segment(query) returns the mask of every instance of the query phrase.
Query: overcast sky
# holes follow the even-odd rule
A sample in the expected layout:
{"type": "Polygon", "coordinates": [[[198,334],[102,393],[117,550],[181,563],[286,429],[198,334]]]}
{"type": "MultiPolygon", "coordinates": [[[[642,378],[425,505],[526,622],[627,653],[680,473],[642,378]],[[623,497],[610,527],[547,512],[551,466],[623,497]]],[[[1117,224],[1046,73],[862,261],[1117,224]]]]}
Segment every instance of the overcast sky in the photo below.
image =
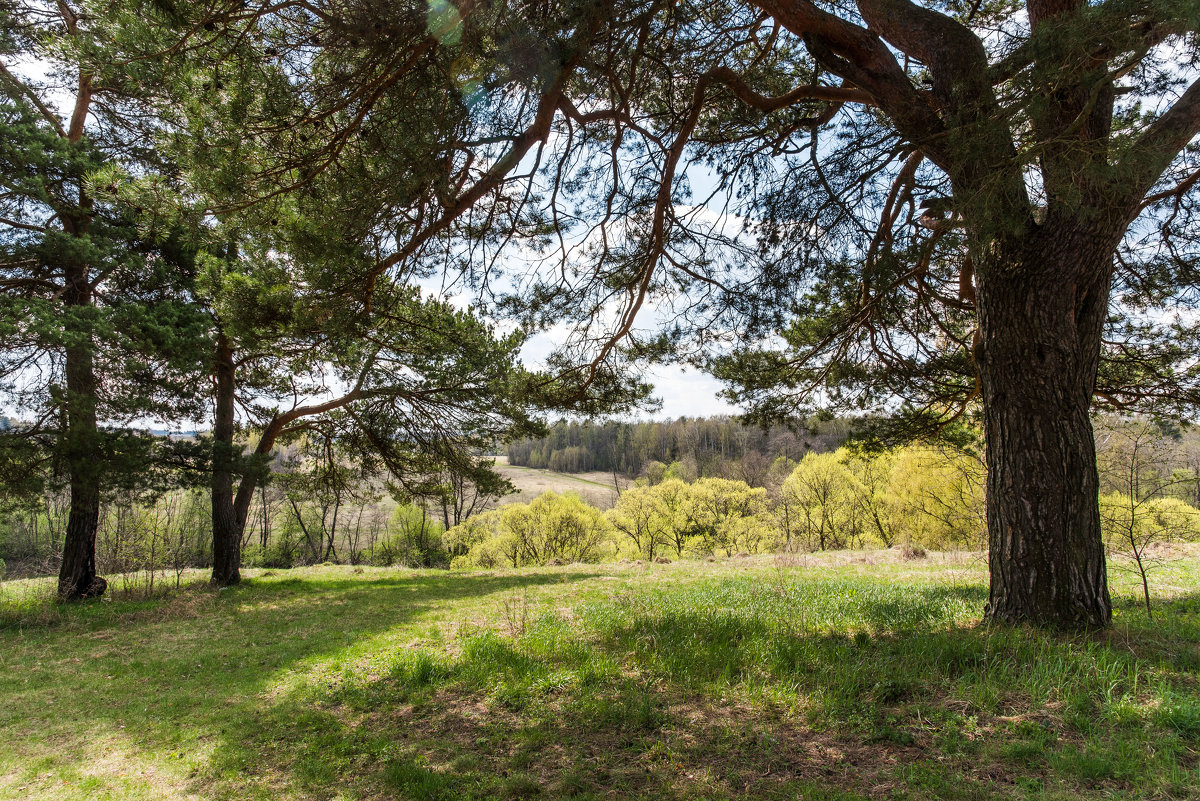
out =
{"type": "Polygon", "coordinates": [[[653,417],[661,419],[675,419],[682,416],[693,417],[703,417],[721,414],[735,414],[739,412],[738,408],[717,397],[717,392],[723,387],[716,379],[693,368],[660,366],[651,373],[649,380],[655,385],[655,395],[662,400],[662,410],[653,417]]]}

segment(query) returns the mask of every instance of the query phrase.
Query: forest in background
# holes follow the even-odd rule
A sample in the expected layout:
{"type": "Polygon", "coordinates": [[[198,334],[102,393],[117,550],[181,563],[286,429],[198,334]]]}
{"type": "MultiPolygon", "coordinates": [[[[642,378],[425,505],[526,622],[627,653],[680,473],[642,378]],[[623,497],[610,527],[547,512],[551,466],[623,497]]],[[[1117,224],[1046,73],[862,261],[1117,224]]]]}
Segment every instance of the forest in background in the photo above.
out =
{"type": "Polygon", "coordinates": [[[730,470],[731,463],[738,463],[743,474],[735,476],[760,487],[766,471],[776,456],[799,460],[808,450],[825,451],[839,447],[851,435],[851,420],[814,417],[807,421],[764,427],[748,425],[728,416],[715,417],[653,422],[585,421],[574,422],[560,421],[550,426],[545,437],[511,442],[505,449],[509,464],[570,473],[597,471],[616,472],[629,477],[637,477],[650,469],[654,462],[668,464],[680,460],[694,475],[723,475],[730,470]]]}
{"type": "MultiPolygon", "coordinates": [[[[65,601],[103,596],[95,543],[113,502],[208,486],[214,584],[237,585],[253,505],[277,446],[303,442],[332,498],[320,527],[343,531],[349,488],[368,487],[425,511],[447,483],[492,481],[475,457],[501,441],[538,436],[547,417],[600,418],[650,409],[642,365],[693,364],[723,382],[725,398],[755,421],[873,413],[890,441],[921,442],[965,423],[985,441],[990,619],[1078,629],[1111,622],[1092,413],[1194,418],[1200,401],[1196,140],[1200,133],[1195,16],[1186,4],[944,5],[621,2],[297,5],[16,0],[0,7],[0,401],[22,424],[0,432],[0,491],[11,506],[69,489],[57,594],[65,601]],[[142,420],[166,427],[211,419],[209,447],[141,432],[142,420]],[[558,339],[535,372],[519,361],[525,337],[553,331],[558,339]]],[[[570,445],[528,456],[564,468],[621,457],[570,445]]],[[[294,509],[306,548],[332,558],[338,537],[327,541],[294,509]]]]}
{"type": "Polygon", "coordinates": [[[1193,798],[1200,774],[1200,462],[1190,421],[1200,422],[1200,11],[1198,0],[315,0],[0,0],[0,413],[0,573],[46,577],[0,581],[0,801],[180,798],[634,799],[1193,798]],[[746,429],[731,421],[674,421],[640,427],[600,422],[654,412],[648,370],[675,365],[704,371],[748,422],[806,421],[796,429],[746,429]],[[511,492],[506,476],[581,492],[511,492]],[[839,417],[869,428],[846,440],[839,417]]]}

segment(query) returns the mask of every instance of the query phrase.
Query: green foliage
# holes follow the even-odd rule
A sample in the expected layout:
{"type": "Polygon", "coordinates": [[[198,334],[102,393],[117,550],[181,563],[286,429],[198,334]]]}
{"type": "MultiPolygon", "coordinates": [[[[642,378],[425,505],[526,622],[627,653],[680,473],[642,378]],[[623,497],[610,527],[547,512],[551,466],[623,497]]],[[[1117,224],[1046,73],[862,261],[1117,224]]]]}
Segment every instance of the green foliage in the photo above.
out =
{"type": "Polygon", "coordinates": [[[1129,553],[1132,541],[1143,547],[1156,543],[1183,542],[1194,542],[1200,539],[1200,510],[1177,498],[1153,498],[1139,504],[1134,503],[1130,497],[1119,491],[1100,496],[1101,517],[1106,546],[1112,553],[1129,553]]]}
{"type": "MultiPolygon", "coordinates": [[[[984,467],[977,450],[940,445],[911,445],[891,450],[856,451],[845,448],[826,453],[809,453],[798,463],[782,456],[768,468],[767,488],[754,488],[742,481],[705,477],[689,483],[672,477],[666,466],[623,492],[606,516],[612,527],[608,552],[647,560],[772,551],[813,551],[900,546],[909,553],[985,548],[984,467]]],[[[464,554],[456,564],[514,565],[535,563],[512,558],[522,548],[505,519],[518,531],[541,524],[506,508],[467,521],[449,533],[455,552],[464,554]]],[[[1197,510],[1178,498],[1159,497],[1146,502],[1136,512],[1136,530],[1145,541],[1190,541],[1200,536],[1197,510]]],[[[1122,522],[1129,517],[1127,497],[1117,493],[1101,497],[1106,539],[1113,553],[1120,553],[1122,522]]]]}
{"type": "Polygon", "coordinates": [[[668,555],[674,558],[712,554],[758,553],[778,546],[772,519],[768,516],[767,493],[763,488],[752,488],[744,482],[717,478],[701,478],[689,484],[677,478],[668,477],[659,484],[637,486],[624,492],[608,516],[614,527],[632,547],[635,554],[649,560],[659,555],[668,555]]]}
{"type": "Polygon", "coordinates": [[[612,554],[611,526],[601,512],[582,501],[577,495],[546,492],[529,504],[516,503],[471,519],[447,532],[447,539],[455,550],[467,550],[466,554],[455,558],[455,566],[476,565],[483,567],[541,565],[551,563],[596,562],[612,554]]]}
{"type": "MultiPolygon", "coordinates": [[[[86,96],[68,97],[89,122],[82,137],[75,139],[37,103],[45,88],[39,80],[18,78],[6,71],[0,103],[0,166],[7,190],[0,204],[0,270],[4,276],[0,301],[0,393],[29,424],[20,427],[24,438],[40,432],[60,461],[80,449],[96,449],[95,463],[111,471],[135,475],[146,453],[123,454],[118,439],[130,437],[129,422],[136,418],[194,416],[202,409],[194,391],[207,349],[205,321],[189,301],[194,274],[195,224],[162,203],[148,203],[144,188],[157,181],[166,195],[179,192],[165,173],[172,169],[144,146],[131,146],[130,139],[154,138],[154,125],[142,117],[165,78],[142,84],[156,69],[144,63],[126,72],[113,71],[114,54],[135,45],[151,47],[169,40],[171,33],[155,30],[157,13],[141,19],[124,6],[109,6],[99,13],[78,9],[85,21],[75,36],[43,20],[24,34],[22,60],[42,59],[51,70],[84,74],[122,99],[119,103],[87,105],[86,96]],[[77,398],[67,392],[64,354],[71,349],[88,353],[93,373],[102,378],[77,398]],[[93,432],[65,428],[65,406],[91,410],[110,425],[93,432]],[[91,284],[82,296],[70,286],[81,279],[91,284]],[[73,436],[88,438],[88,442],[70,444],[73,436]]],[[[21,474],[3,471],[6,480],[21,474]]]]}
{"type": "Polygon", "coordinates": [[[913,446],[897,451],[892,469],[891,498],[889,502],[904,537],[932,549],[969,548],[983,548],[986,541],[985,482],[985,469],[979,454],[946,446],[913,446]]]}
{"type": "Polygon", "coordinates": [[[653,460],[644,465],[642,469],[646,482],[651,485],[656,485],[662,482],[666,477],[667,466],[658,460],[653,460]]]}
{"type": "Polygon", "coordinates": [[[796,513],[787,515],[790,525],[786,535],[786,541],[806,550],[840,549],[856,543],[856,518],[852,512],[851,488],[855,480],[839,453],[811,454],[805,456],[782,484],[782,502],[795,509],[796,513]]]}
{"type": "Polygon", "coordinates": [[[471,563],[466,557],[475,547],[496,536],[500,523],[501,510],[495,509],[477,514],[450,528],[445,534],[443,539],[448,551],[455,556],[457,566],[471,563]]]}
{"type": "Polygon", "coordinates": [[[676,479],[672,479],[667,483],[632,487],[621,494],[616,505],[605,515],[617,533],[629,541],[638,557],[652,561],[675,546],[674,555],[678,558],[679,551],[677,543],[687,539],[686,522],[676,511],[666,505],[664,495],[669,492],[672,484],[683,485],[676,479]]]}
{"type": "Polygon", "coordinates": [[[698,469],[694,460],[676,460],[667,465],[663,472],[662,477],[663,480],[677,480],[686,483],[690,483],[696,481],[699,477],[698,469]]]}
{"type": "Polygon", "coordinates": [[[300,564],[302,556],[301,543],[296,536],[299,532],[296,526],[284,525],[276,536],[272,539],[267,548],[258,550],[253,546],[243,552],[243,561],[247,566],[254,567],[290,569],[300,564]]]}
{"type": "Polygon", "coordinates": [[[1098,469],[1102,484],[1109,491],[1100,495],[1099,506],[1105,548],[1118,566],[1134,569],[1141,576],[1146,613],[1151,615],[1151,596],[1149,574],[1160,566],[1172,542],[1195,540],[1200,533],[1200,513],[1182,498],[1195,503],[1200,486],[1200,475],[1192,462],[1194,446],[1184,438],[1184,431],[1169,421],[1141,418],[1107,418],[1100,420],[1098,469]]]}
{"type": "Polygon", "coordinates": [[[447,544],[444,535],[445,529],[441,522],[430,516],[427,510],[411,504],[401,504],[396,506],[389,521],[390,537],[378,547],[375,557],[375,563],[385,565],[397,564],[414,567],[447,567],[450,560],[447,544]]]}
{"type": "Polygon", "coordinates": [[[719,553],[730,555],[743,551],[754,553],[760,551],[766,522],[764,515],[767,497],[764,489],[751,487],[744,482],[719,478],[700,478],[691,485],[685,515],[691,532],[699,538],[698,546],[702,553],[719,553]]]}

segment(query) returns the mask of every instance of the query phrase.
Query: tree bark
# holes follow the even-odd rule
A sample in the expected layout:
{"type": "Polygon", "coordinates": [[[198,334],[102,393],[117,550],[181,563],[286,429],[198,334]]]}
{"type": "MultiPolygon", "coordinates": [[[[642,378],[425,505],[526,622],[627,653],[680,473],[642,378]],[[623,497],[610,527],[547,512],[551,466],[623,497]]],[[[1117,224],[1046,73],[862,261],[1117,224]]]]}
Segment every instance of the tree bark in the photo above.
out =
{"type": "Polygon", "coordinates": [[[1098,477],[1090,410],[1097,374],[1102,329],[1106,318],[1113,257],[1102,237],[1047,226],[1030,235],[1010,257],[994,256],[978,275],[979,337],[976,348],[984,410],[987,451],[987,512],[991,587],[985,615],[995,620],[1066,629],[1104,627],[1112,620],[1098,505],[1098,477]]]}
{"type": "Polygon", "coordinates": [[[213,460],[211,492],[213,537],[213,569],[211,581],[218,586],[231,586],[240,582],[241,543],[243,526],[235,508],[233,486],[235,454],[234,449],[234,413],[235,367],[231,343],[224,334],[218,334],[214,357],[215,397],[213,460]]]}
{"type": "Polygon", "coordinates": [[[66,388],[65,409],[66,429],[63,433],[66,466],[70,487],[70,505],[58,585],[58,595],[63,601],[102,596],[108,584],[96,571],[96,543],[100,506],[99,433],[96,405],[96,387],[90,327],[72,314],[91,305],[91,289],[86,266],[70,265],[65,268],[66,285],[63,297],[69,324],[80,323],[72,333],[74,342],[66,347],[64,365],[66,388]]]}
{"type": "Polygon", "coordinates": [[[97,574],[95,548],[99,514],[99,488],[93,476],[82,476],[74,469],[71,481],[71,503],[64,545],[58,585],[58,595],[63,600],[76,600],[103,595],[107,588],[107,581],[97,574]]]}

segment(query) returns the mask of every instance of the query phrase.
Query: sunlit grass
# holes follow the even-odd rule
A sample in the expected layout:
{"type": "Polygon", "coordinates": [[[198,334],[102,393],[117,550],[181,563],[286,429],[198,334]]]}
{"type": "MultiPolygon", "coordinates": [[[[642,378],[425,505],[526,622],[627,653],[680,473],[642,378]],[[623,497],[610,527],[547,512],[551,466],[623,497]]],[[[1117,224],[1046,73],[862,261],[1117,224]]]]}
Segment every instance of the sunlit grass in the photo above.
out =
{"type": "Polygon", "coordinates": [[[906,563],[886,554],[847,554],[780,560],[769,557],[662,565],[592,565],[486,573],[335,567],[259,573],[234,590],[211,591],[200,574],[184,576],[185,588],[162,598],[101,601],[62,609],[51,604],[47,582],[10,582],[0,592],[0,798],[406,798],[1108,798],[1193,797],[1200,784],[1200,558],[1191,555],[1162,568],[1155,617],[1147,622],[1132,577],[1113,572],[1116,625],[1101,634],[1068,636],[979,624],[987,573],[978,555],[942,556],[906,563]]]}

